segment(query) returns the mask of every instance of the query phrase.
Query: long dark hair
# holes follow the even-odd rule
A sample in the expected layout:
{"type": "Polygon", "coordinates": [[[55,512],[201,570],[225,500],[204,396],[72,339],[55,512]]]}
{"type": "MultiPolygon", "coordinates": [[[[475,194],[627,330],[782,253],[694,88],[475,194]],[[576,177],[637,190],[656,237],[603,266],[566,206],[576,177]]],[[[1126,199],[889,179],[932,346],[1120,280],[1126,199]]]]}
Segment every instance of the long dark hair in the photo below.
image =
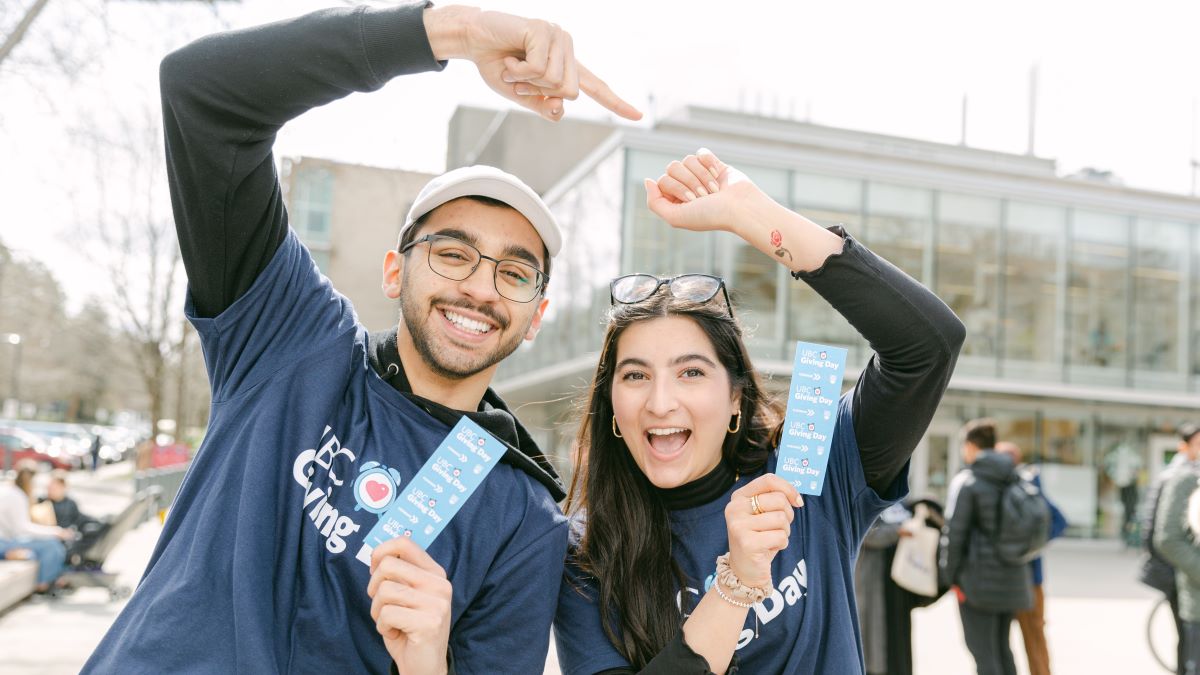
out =
{"type": "Polygon", "coordinates": [[[678,299],[664,291],[640,303],[615,306],[611,312],[599,362],[581,416],[566,511],[583,519],[583,535],[571,556],[584,573],[595,579],[603,626],[608,639],[632,666],[640,669],[666,645],[679,628],[685,593],[675,594],[688,586],[688,581],[671,554],[673,539],[666,506],[655,488],[637,466],[623,440],[614,436],[611,427],[614,411],[611,398],[618,340],[626,329],[637,322],[671,316],[688,317],[707,335],[722,366],[729,374],[732,390],[741,394],[739,431],[725,435],[721,459],[740,474],[752,473],[764,465],[773,447],[782,415],[768,397],[751,365],[739,325],[718,301],[699,303],[678,299]]]}

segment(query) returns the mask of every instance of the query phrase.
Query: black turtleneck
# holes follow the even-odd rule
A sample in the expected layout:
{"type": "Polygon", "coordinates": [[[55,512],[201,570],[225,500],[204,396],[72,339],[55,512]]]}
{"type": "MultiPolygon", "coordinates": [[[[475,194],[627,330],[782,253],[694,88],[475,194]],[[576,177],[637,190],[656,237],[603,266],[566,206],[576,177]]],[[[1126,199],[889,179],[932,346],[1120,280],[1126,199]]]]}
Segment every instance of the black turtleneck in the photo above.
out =
{"type": "Polygon", "coordinates": [[[654,488],[662,499],[668,510],[674,511],[693,508],[712,502],[723,495],[735,481],[737,476],[734,470],[722,459],[709,473],[683,485],[671,488],[654,488]]]}

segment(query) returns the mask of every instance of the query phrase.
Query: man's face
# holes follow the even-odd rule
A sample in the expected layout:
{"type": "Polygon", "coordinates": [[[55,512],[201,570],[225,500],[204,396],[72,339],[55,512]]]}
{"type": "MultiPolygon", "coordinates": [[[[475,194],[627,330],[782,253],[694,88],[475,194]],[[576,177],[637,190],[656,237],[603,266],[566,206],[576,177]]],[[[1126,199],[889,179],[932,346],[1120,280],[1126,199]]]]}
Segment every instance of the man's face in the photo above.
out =
{"type": "Polygon", "coordinates": [[[961,453],[964,463],[968,465],[973,464],[981,450],[973,443],[969,442],[963,442],[961,453]]]}
{"type": "Polygon", "coordinates": [[[52,501],[61,501],[66,495],[66,491],[65,484],[58,480],[51,480],[47,488],[47,496],[52,501]]]}
{"type": "MultiPolygon", "coordinates": [[[[406,257],[389,251],[384,268],[384,290],[388,297],[399,298],[403,325],[426,366],[439,376],[450,379],[464,379],[492,368],[515,350],[523,339],[532,340],[538,331],[547,302],[540,294],[528,303],[518,303],[505,298],[496,291],[494,263],[484,259],[467,279],[455,282],[436,273],[428,265],[429,245],[423,242],[412,248],[406,257]]],[[[430,233],[452,236],[472,245],[485,255],[498,259],[511,259],[529,263],[539,269],[545,269],[543,242],[528,220],[514,209],[484,204],[470,199],[459,199],[444,204],[430,213],[416,234],[415,240],[430,233]]]]}
{"type": "Polygon", "coordinates": [[[1190,461],[1197,461],[1200,457],[1200,433],[1193,435],[1189,441],[1180,441],[1178,451],[1186,457],[1190,461]]]}

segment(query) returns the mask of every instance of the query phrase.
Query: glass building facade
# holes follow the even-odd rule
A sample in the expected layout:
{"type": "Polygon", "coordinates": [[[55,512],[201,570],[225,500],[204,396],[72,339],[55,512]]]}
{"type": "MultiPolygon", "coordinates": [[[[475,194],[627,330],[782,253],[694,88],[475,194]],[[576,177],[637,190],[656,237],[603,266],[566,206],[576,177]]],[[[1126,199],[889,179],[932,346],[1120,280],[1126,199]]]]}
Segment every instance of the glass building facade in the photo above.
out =
{"type": "Polygon", "coordinates": [[[947,481],[960,466],[958,430],[967,419],[986,415],[999,420],[1001,436],[1022,445],[1028,460],[1041,463],[1047,493],[1065,510],[1075,536],[1116,536],[1123,520],[1118,488],[1106,469],[1116,452],[1133,449],[1142,460],[1141,484],[1148,482],[1176,447],[1172,429],[1183,420],[1200,420],[1200,224],[1200,200],[1056,176],[1051,161],[773,120],[762,133],[741,114],[691,109],[692,118],[669,127],[618,133],[545,196],[567,231],[567,247],[555,264],[546,323],[536,342],[502,366],[498,386],[540,433],[545,447],[566,471],[574,430],[572,400],[583,393],[594,368],[609,301],[607,283],[616,274],[706,272],[725,277],[759,370],[771,375],[773,388],[786,389],[796,339],[848,347],[848,387],[871,351],[850,325],[784,268],[731,235],[673,230],[645,209],[642,178],[660,176],[667,163],[705,145],[742,170],[775,199],[822,225],[844,224],[853,236],[936,292],[966,324],[967,337],[950,390],[911,464],[912,489],[944,498],[947,481]]]}

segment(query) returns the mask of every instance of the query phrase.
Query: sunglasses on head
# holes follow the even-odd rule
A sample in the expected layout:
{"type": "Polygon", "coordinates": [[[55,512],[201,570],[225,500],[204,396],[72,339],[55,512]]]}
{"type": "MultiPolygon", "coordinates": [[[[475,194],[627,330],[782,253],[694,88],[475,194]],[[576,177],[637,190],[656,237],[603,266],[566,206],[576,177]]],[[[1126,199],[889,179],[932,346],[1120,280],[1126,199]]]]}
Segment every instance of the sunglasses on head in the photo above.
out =
{"type": "Polygon", "coordinates": [[[610,281],[610,299],[612,304],[635,304],[649,299],[665,286],[674,297],[684,300],[700,303],[710,301],[719,291],[723,296],[729,315],[733,318],[732,308],[724,282],[720,277],[704,274],[685,274],[667,278],[660,278],[653,275],[640,273],[621,276],[610,281]]]}

